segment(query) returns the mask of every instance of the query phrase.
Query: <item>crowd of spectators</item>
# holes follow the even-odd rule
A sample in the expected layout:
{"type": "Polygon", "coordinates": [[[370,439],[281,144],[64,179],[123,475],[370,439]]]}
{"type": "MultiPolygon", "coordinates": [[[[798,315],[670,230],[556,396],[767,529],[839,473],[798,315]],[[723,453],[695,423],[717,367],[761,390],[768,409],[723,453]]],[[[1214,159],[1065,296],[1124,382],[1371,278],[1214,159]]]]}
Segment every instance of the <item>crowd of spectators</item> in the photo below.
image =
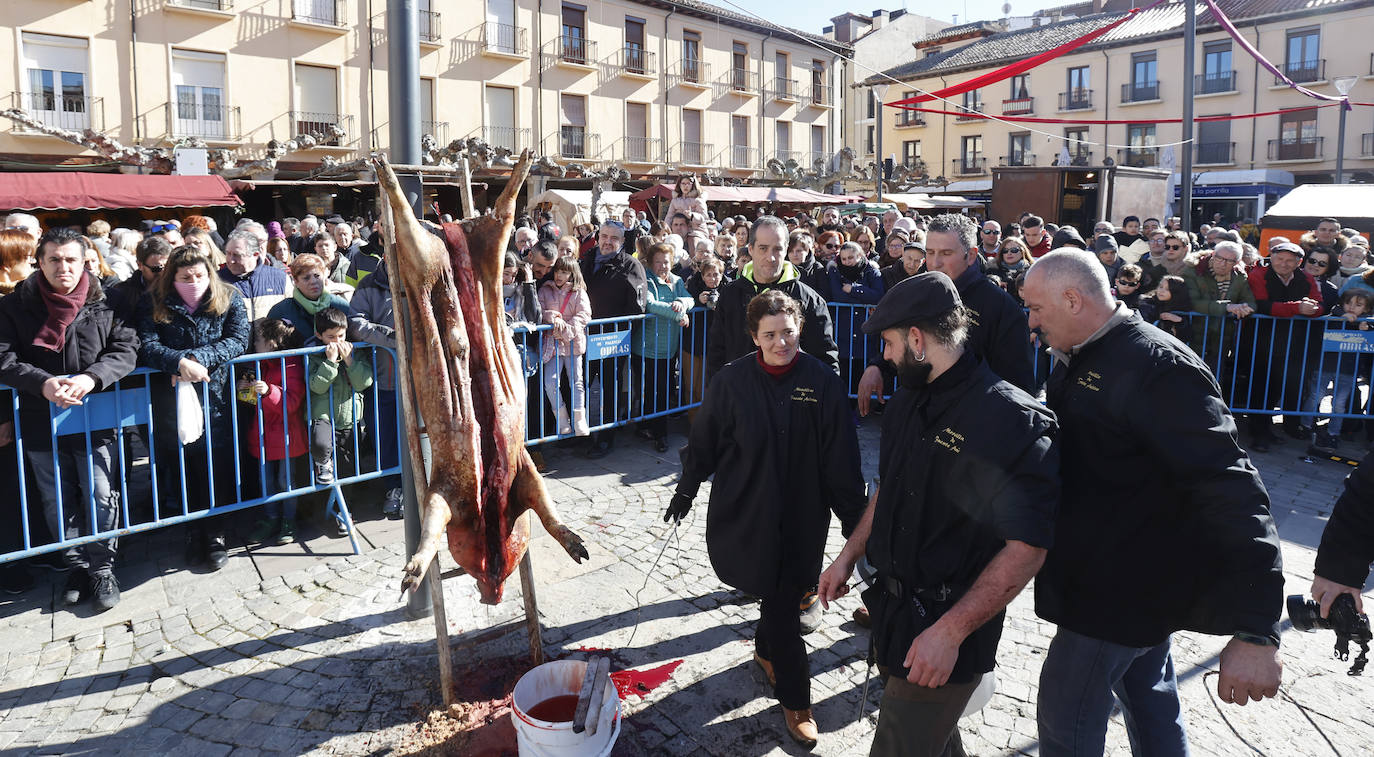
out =
{"type": "MultiPolygon", "coordinates": [[[[527,422],[551,435],[585,438],[587,457],[608,455],[620,420],[637,416],[636,435],[666,452],[666,416],[701,399],[704,387],[726,364],[756,349],[744,324],[747,303],[761,292],[778,289],[801,304],[801,348],[846,377],[859,414],[882,408],[871,400],[891,391],[896,377],[861,326],[868,310],[899,282],[927,270],[949,274],[971,315],[969,345],[1001,377],[1034,393],[1044,381],[1046,362],[1027,325],[1019,287],[1038,257],[1061,246],[1088,249],[1103,264],[1116,298],[1199,353],[1247,413],[1250,448],[1262,451],[1278,441],[1270,412],[1284,410],[1283,430],[1329,452],[1356,426],[1321,413],[1361,413],[1359,383],[1369,381],[1370,360],[1322,351],[1324,330],[1365,330],[1374,295],[1374,274],[1367,239],[1330,218],[1296,241],[1278,238],[1260,255],[1254,229],[1204,225],[1195,235],[1178,230],[1177,219],[1100,220],[1087,235],[1029,213],[1001,222],[954,214],[926,217],[912,211],[844,215],[831,206],[813,213],[716,215],[691,177],[683,177],[661,220],[631,209],[614,219],[575,217],[564,231],[546,211],[519,217],[507,251],[503,296],[530,378],[527,422]],[[602,334],[630,331],[622,351],[586,359],[602,334]]],[[[85,392],[135,385],[130,370],[146,366],[152,420],[144,442],[156,458],[158,503],[129,503],[145,519],[284,490],[360,470],[354,451],[375,451],[368,465],[396,466],[396,369],[387,350],[354,351],[352,342],[394,349],[394,319],[379,227],[337,216],[239,222],[223,236],[211,217],[191,216],[124,230],[97,219],[84,229],[42,229],[34,217],[12,213],[0,234],[0,296],[0,363],[0,381],[20,393],[20,416],[47,419],[47,401],[75,405],[85,392]],[[198,441],[183,445],[176,436],[176,382],[203,384],[210,424],[198,441]],[[59,337],[77,319],[98,316],[118,348],[77,346],[35,354],[35,333],[59,337]],[[312,354],[233,363],[244,355],[304,347],[320,347],[312,354]],[[83,288],[54,294],[61,271],[83,288]],[[223,440],[238,438],[240,449],[225,451],[223,440]]],[[[69,567],[68,600],[96,595],[98,605],[111,605],[113,540],[64,552],[57,567],[69,567]]],[[[26,442],[26,473],[34,477],[50,533],[90,533],[72,506],[59,524],[51,468],[52,454],[26,442]]],[[[61,480],[63,502],[95,500],[102,527],[118,514],[118,494],[96,475],[61,480]]],[[[107,466],[129,465],[131,451],[97,437],[59,443],[59,464],[84,473],[86,456],[108,455],[107,466]]],[[[225,564],[227,545],[220,519],[201,519],[188,539],[188,556],[215,569],[225,564]]],[[[286,500],[264,511],[251,540],[284,544],[295,536],[296,502],[286,500]]],[[[400,517],[400,480],[385,479],[383,513],[400,517]]],[[[6,588],[23,588],[27,574],[10,566],[4,572],[6,588]]],[[[0,443],[13,448],[15,429],[0,422],[0,443]]],[[[21,546],[10,532],[0,552],[21,546]]],[[[25,430],[25,442],[49,435],[25,430]]]]}

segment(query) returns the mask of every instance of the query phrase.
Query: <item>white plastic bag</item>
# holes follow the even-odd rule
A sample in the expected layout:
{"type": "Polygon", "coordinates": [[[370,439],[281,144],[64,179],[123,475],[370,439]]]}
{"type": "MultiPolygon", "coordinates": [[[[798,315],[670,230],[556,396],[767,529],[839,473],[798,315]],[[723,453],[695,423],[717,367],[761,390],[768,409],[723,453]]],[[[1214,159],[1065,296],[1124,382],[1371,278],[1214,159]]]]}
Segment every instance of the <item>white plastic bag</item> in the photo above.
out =
{"type": "Polygon", "coordinates": [[[201,438],[204,430],[204,419],[199,397],[194,383],[185,381],[177,381],[176,395],[178,436],[182,445],[190,444],[201,438]]]}

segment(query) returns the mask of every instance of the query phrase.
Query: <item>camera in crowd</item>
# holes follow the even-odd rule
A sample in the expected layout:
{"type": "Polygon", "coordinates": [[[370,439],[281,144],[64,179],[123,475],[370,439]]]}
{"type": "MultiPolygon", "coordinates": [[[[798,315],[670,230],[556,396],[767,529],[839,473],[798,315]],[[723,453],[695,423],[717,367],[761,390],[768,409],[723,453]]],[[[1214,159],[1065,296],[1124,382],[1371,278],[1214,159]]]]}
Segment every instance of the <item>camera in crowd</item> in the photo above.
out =
{"type": "Polygon", "coordinates": [[[1353,597],[1347,594],[1340,594],[1333,602],[1326,618],[1321,617],[1320,606],[1316,601],[1306,599],[1301,595],[1290,595],[1287,599],[1289,617],[1295,629],[1305,632],[1312,632],[1318,629],[1328,629],[1336,632],[1335,656],[1342,661],[1349,659],[1349,644],[1353,639],[1362,649],[1347,674],[1354,676],[1360,675],[1365,667],[1370,640],[1374,640],[1368,616],[1357,611],[1353,597]]]}
{"type": "Polygon", "coordinates": [[[707,294],[707,300],[704,306],[709,310],[714,310],[716,309],[719,296],[719,290],[710,290],[707,294]]]}

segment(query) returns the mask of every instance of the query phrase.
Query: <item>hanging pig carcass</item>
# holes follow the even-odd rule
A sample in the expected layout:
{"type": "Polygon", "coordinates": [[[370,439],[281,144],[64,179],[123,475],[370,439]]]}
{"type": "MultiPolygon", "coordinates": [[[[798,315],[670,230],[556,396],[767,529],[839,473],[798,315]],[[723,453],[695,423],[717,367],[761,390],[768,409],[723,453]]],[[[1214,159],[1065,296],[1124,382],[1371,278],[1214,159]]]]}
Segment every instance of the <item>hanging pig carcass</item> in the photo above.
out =
{"type": "MultiPolygon", "coordinates": [[[[519,162],[492,213],[442,226],[442,238],[424,228],[415,218],[390,167],[383,158],[377,161],[377,177],[392,211],[396,273],[407,294],[394,300],[409,311],[409,329],[404,335],[402,375],[410,375],[414,410],[422,421],[430,443],[432,462],[428,478],[417,474],[417,493],[422,515],[421,541],[405,567],[403,590],[416,586],[435,556],[445,530],[450,554],[478,583],[483,603],[496,604],[502,597],[504,582],[524,555],[529,536],[529,511],[578,563],[589,555],[580,537],[562,523],[524,443],[526,379],[503,312],[501,280],[504,254],[514,215],[515,199],[528,174],[532,158],[526,153],[519,162]]],[[[418,435],[410,440],[413,453],[418,435]]]]}

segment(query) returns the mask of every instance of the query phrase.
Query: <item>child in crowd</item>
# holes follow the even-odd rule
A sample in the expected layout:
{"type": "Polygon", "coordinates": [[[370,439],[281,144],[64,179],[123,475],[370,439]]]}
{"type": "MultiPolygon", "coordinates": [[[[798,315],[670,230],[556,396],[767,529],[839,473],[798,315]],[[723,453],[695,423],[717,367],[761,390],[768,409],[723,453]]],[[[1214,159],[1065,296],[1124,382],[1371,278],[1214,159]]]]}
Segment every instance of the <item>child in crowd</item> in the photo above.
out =
{"type": "Polygon", "coordinates": [[[1192,302],[1185,282],[1179,275],[1165,275],[1153,292],[1140,298],[1138,309],[1144,321],[1155,324],[1162,330],[1185,343],[1190,343],[1193,335],[1191,318],[1184,314],[1192,311],[1192,302]]]}
{"type": "Polygon", "coordinates": [[[1140,289],[1143,276],[1143,269],[1137,264],[1124,264],[1117,272],[1114,283],[1113,295],[1120,301],[1133,310],[1138,308],[1140,298],[1142,293],[1140,289]]]}
{"type": "MultiPolygon", "coordinates": [[[[697,270],[686,282],[687,291],[692,298],[693,308],[704,307],[705,311],[691,319],[682,336],[682,362],[681,369],[685,400],[689,404],[701,401],[704,396],[704,374],[706,351],[706,341],[719,297],[719,287],[726,282],[724,262],[713,255],[706,255],[696,265],[697,270]]],[[[689,412],[689,418],[695,418],[695,409],[689,412]]]]}
{"type": "MultiPolygon", "coordinates": [[[[1338,413],[1359,413],[1359,397],[1356,385],[1357,377],[1369,373],[1370,357],[1359,352],[1323,351],[1317,368],[1310,377],[1308,393],[1302,410],[1309,414],[1303,421],[1315,431],[1311,449],[1318,454],[1333,454],[1338,446],[1343,420],[1338,413]],[[1331,390],[1331,414],[1325,429],[1316,429],[1316,414],[1329,386],[1331,390]]],[[[1327,321],[1326,331],[1370,330],[1371,308],[1374,298],[1367,290],[1355,289],[1342,293],[1339,305],[1332,309],[1331,317],[1340,321],[1327,321]]]]}
{"type": "MultiPolygon", "coordinates": [[[[249,424],[249,447],[252,455],[261,459],[266,486],[264,490],[268,495],[291,489],[291,462],[307,452],[307,436],[302,409],[307,395],[304,364],[300,357],[263,359],[257,363],[255,374],[240,377],[237,388],[240,399],[257,405],[259,418],[253,418],[249,424]]],[[[294,540],[297,499],[293,497],[264,504],[265,519],[259,521],[250,538],[251,543],[287,544],[294,540]]],[[[295,349],[301,346],[302,338],[290,322],[282,319],[264,318],[254,327],[254,352],[264,353],[295,349]]]]}
{"type": "Polygon", "coordinates": [[[335,481],[335,461],[339,458],[339,469],[352,468],[354,426],[362,417],[363,399],[361,393],[373,384],[373,371],[371,361],[354,355],[353,346],[347,339],[347,315],[339,308],[329,307],[317,313],[314,318],[315,336],[306,346],[325,345],[325,351],[308,355],[307,374],[309,383],[312,450],[314,457],[314,477],[317,484],[328,485],[335,481]]]}
{"type": "Polygon", "coordinates": [[[560,257],[553,265],[550,278],[537,293],[543,321],[552,327],[543,341],[541,358],[544,366],[544,388],[549,402],[556,414],[559,434],[589,435],[585,396],[582,355],[586,353],[586,326],[591,317],[591,308],[582,274],[576,260],[560,257]],[[560,369],[568,377],[572,410],[570,417],[559,390],[560,369]]]}

